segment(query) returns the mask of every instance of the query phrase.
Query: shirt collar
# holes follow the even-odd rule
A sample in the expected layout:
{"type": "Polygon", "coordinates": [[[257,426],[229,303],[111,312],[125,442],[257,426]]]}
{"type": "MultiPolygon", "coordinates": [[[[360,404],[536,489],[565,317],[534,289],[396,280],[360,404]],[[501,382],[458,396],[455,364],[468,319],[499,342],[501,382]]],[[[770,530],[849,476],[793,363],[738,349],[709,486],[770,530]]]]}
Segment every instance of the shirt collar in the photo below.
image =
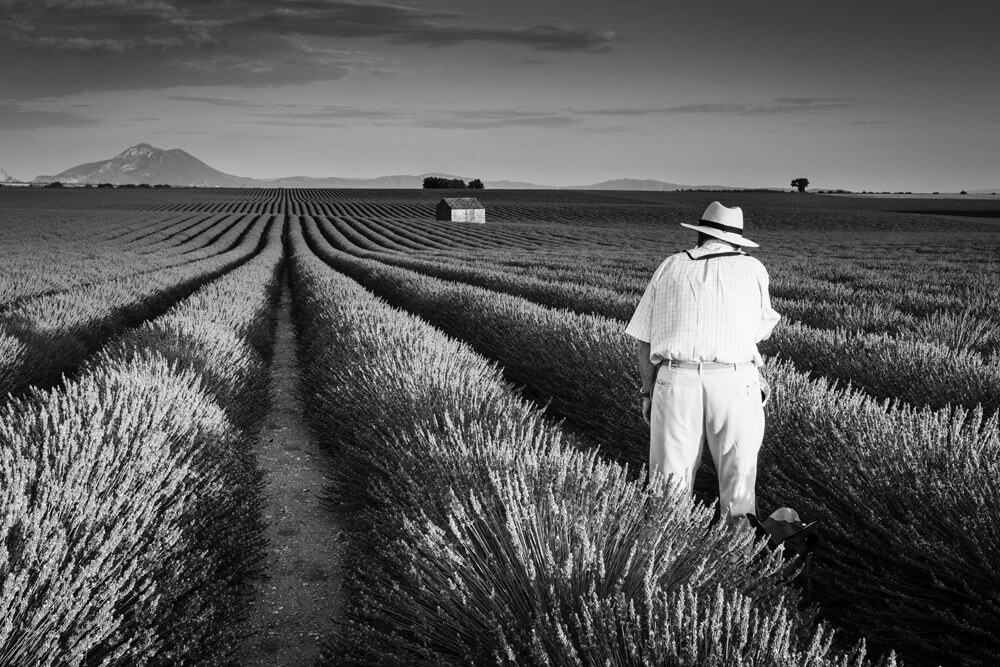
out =
{"type": "Polygon", "coordinates": [[[736,251],[743,252],[738,248],[734,248],[729,244],[722,241],[714,240],[710,240],[699,246],[687,251],[690,256],[696,258],[706,255],[722,252],[731,252],[736,251]]]}

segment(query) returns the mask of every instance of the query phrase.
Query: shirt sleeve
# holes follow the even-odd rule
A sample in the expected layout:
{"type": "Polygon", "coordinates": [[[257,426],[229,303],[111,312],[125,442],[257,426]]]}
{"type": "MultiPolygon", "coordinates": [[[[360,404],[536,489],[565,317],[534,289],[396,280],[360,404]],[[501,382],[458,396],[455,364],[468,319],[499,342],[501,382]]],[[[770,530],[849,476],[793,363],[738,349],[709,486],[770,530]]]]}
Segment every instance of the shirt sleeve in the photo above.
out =
{"type": "Polygon", "coordinates": [[[643,342],[650,342],[651,338],[653,307],[653,303],[655,296],[655,281],[651,280],[646,289],[632,317],[625,330],[626,334],[643,342]]]}
{"type": "Polygon", "coordinates": [[[758,326],[755,343],[769,338],[774,328],[781,318],[780,314],[773,310],[770,300],[769,289],[769,276],[765,268],[763,269],[759,281],[761,292],[761,320],[758,326]]]}

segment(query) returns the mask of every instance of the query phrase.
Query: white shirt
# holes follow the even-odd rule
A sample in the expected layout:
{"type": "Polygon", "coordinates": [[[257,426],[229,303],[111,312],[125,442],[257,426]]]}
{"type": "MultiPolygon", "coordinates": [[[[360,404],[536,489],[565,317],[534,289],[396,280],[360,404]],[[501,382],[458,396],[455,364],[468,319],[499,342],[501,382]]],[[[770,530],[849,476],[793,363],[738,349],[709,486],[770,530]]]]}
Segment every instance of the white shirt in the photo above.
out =
{"type": "Polygon", "coordinates": [[[733,251],[732,247],[720,241],[708,241],[702,246],[670,256],[657,269],[646,289],[626,330],[628,335],[650,344],[650,361],[655,365],[665,360],[737,363],[752,361],[760,366],[762,362],[756,343],[769,337],[780,316],[771,307],[768,289],[769,277],[763,263],[747,254],[697,259],[706,255],[733,251]]]}

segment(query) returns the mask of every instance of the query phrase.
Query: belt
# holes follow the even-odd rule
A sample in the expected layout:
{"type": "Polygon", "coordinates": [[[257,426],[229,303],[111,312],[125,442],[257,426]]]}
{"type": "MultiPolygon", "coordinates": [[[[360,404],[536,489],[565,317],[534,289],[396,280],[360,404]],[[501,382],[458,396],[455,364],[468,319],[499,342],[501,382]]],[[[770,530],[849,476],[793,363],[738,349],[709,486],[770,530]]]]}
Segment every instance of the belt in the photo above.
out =
{"type": "Polygon", "coordinates": [[[752,361],[733,363],[711,362],[680,361],[670,359],[672,360],[664,360],[661,365],[667,367],[683,369],[704,370],[734,369],[753,365],[752,361]]]}

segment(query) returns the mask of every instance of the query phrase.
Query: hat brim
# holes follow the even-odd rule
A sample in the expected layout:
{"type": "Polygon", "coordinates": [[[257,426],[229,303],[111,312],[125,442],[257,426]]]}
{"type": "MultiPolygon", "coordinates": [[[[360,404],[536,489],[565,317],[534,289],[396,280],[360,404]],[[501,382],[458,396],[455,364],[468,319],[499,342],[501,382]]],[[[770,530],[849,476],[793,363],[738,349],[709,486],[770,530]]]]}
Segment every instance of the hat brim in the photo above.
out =
{"type": "Polygon", "coordinates": [[[684,223],[679,223],[684,227],[718,238],[734,245],[746,247],[760,247],[758,244],[738,234],[723,231],[715,228],[684,223]]]}

